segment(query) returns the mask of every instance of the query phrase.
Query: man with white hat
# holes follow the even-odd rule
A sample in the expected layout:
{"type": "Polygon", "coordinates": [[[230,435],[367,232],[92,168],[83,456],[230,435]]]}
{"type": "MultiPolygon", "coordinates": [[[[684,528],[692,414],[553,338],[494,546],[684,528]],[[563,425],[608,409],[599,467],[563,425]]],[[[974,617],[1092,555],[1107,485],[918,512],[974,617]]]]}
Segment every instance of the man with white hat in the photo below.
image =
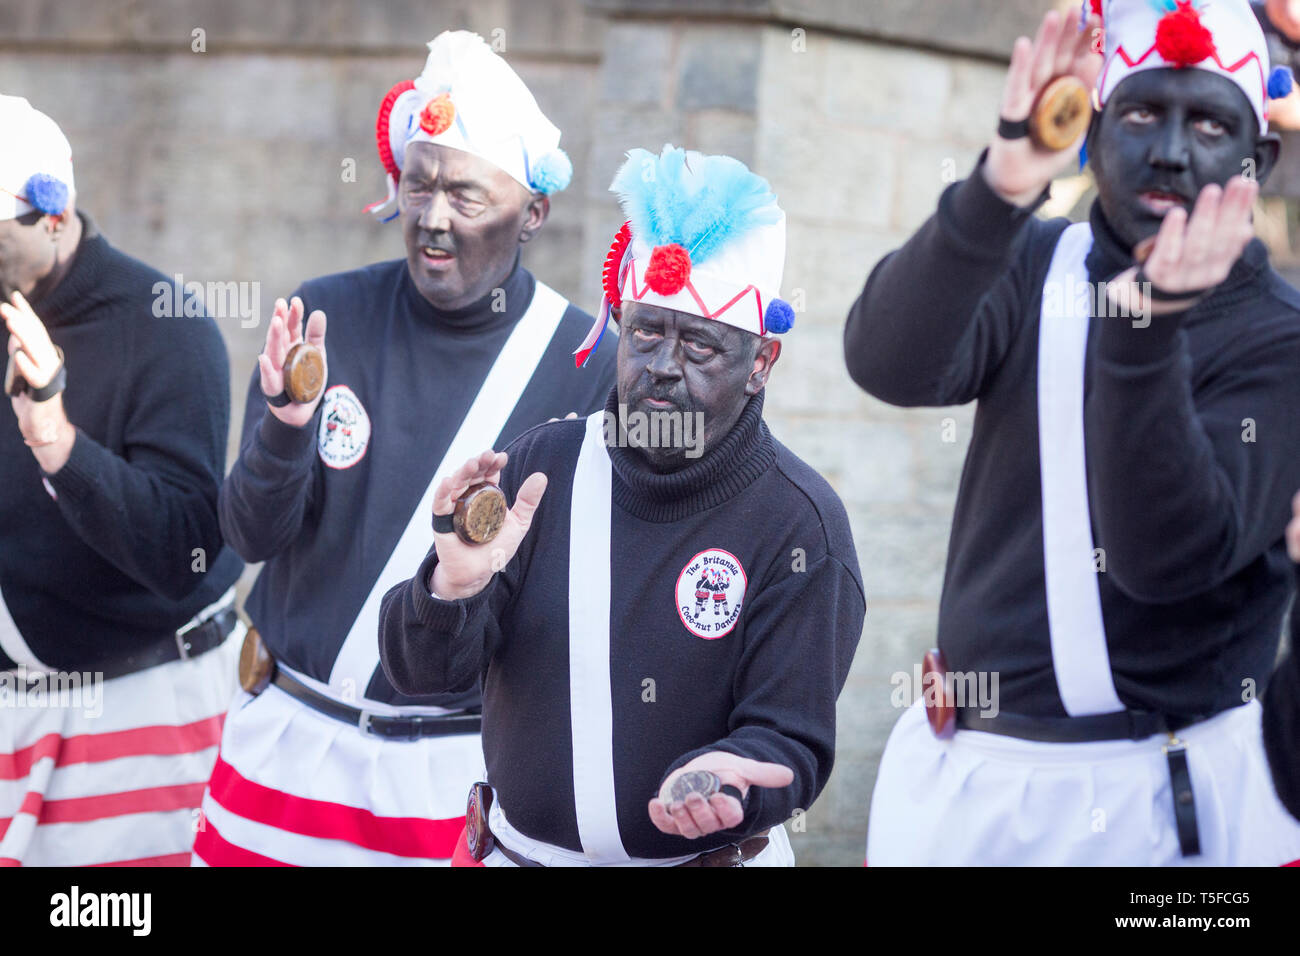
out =
{"type": "Polygon", "coordinates": [[[871,806],[869,864],[1270,865],[1300,860],[1300,823],[1288,816],[1268,780],[1257,699],[1271,673],[1292,584],[1283,538],[1291,495],[1300,482],[1300,295],[1273,271],[1251,225],[1252,204],[1280,149],[1267,124],[1269,71],[1264,37],[1247,0],[1109,0],[1104,5],[1104,49],[1093,53],[1097,17],[1046,16],[1035,40],[1017,40],[1005,89],[999,131],[971,178],[945,191],[936,213],[905,246],[879,263],[849,317],[844,344],[854,380],[881,399],[905,406],[979,403],[953,523],[933,670],[927,693],[898,721],[884,753],[871,806]],[[1053,178],[1075,165],[1082,138],[1056,152],[1038,146],[1025,130],[1039,92],[1063,74],[1094,84],[1097,106],[1085,144],[1099,190],[1088,223],[1033,218],[1053,178]],[[998,706],[980,710],[956,692],[984,673],[1000,677],[998,706]]]}
{"type": "Polygon", "coordinates": [[[85,212],[77,210],[70,144],[56,124],[19,96],[0,96],[0,123],[6,141],[0,157],[0,309],[7,329],[6,395],[13,414],[0,423],[0,865],[187,864],[203,786],[213,765],[243,629],[234,610],[234,584],[243,567],[238,555],[223,546],[216,509],[229,425],[227,354],[216,324],[205,315],[158,318],[153,304],[161,294],[169,303],[176,289],[161,273],[113,248],[85,212]]]}
{"type": "Polygon", "coordinates": [[[402,227],[407,257],[304,283],[290,303],[278,303],[248,394],[242,449],[221,497],[222,528],[244,558],[266,563],[246,605],[264,648],[249,644],[246,689],[231,707],[195,845],[196,863],[415,865],[447,860],[462,826],[465,789],[482,773],[478,687],[440,694],[406,695],[394,688],[379,668],[378,601],[424,555],[434,483],[483,443],[508,442],[536,423],[598,408],[612,380],[612,360],[575,370],[570,351],[592,320],[519,265],[520,246],[536,237],[548,216],[550,195],[566,186],[571,169],[555,129],[512,68],[473,33],[447,31],[432,41],[422,75],[392,88],[378,111],[377,141],[390,189],[402,227]],[[303,339],[328,352],[324,396],[306,405],[284,398],[286,353],[303,339]]]}
{"type": "Polygon", "coordinates": [[[468,486],[498,479],[514,504],[497,539],[469,545],[434,521],[434,548],[383,601],[381,645],[383,665],[396,686],[410,693],[453,692],[483,683],[487,783],[476,787],[458,862],[491,865],[790,865],[793,857],[782,822],[811,805],[827,781],[834,756],[835,706],[860,635],[866,606],[847,516],[829,484],[772,437],[762,417],[765,389],[794,312],[778,295],[784,263],[786,220],[766,182],[731,158],[666,147],[659,156],[634,149],[613,182],[628,217],[606,259],[601,316],[577,357],[590,362],[607,311],[619,320],[618,381],[600,413],[536,427],[500,453],[484,451],[442,482],[433,501],[433,515],[445,517],[468,486]]]}

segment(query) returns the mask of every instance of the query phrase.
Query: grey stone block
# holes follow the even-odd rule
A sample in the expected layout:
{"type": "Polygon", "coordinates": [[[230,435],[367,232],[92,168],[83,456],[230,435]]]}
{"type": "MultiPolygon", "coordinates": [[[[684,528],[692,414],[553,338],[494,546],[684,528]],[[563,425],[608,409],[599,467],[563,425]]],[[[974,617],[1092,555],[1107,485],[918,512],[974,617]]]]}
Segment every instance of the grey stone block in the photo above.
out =
{"type": "Polygon", "coordinates": [[[677,105],[680,110],[724,109],[753,113],[757,106],[757,89],[762,37],[759,27],[744,25],[708,25],[694,27],[684,33],[680,42],[677,105]]]}

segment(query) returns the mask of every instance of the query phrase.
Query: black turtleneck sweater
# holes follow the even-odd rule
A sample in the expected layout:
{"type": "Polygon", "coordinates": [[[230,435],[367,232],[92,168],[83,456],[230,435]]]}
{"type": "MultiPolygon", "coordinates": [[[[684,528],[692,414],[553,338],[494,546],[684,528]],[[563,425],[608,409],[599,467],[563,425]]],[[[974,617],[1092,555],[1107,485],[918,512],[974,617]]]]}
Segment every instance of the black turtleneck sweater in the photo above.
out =
{"type": "MultiPolygon", "coordinates": [[[[370,439],[359,459],[338,438],[328,438],[331,423],[360,435],[348,405],[338,423],[321,422],[325,400],[312,422],[300,429],[283,424],[268,411],[256,368],[250,380],[240,456],[223,486],[220,502],[221,525],[232,544],[248,561],[267,561],[247,601],[247,611],[275,658],[320,682],[328,682],[335,658],[373,585],[390,556],[502,346],[533,298],[535,278],[518,264],[497,293],[459,311],[437,311],[419,294],[402,259],[308,281],[297,291],[308,313],[319,308],[327,314],[328,389],[347,388],[369,417],[370,439]],[[334,448],[327,466],[320,448],[334,448]]],[[[599,408],[612,381],[617,338],[611,336],[584,369],[575,369],[571,353],[591,326],[592,317],[570,305],[500,435],[483,435],[481,448],[500,447],[541,421],[599,408]]],[[[397,694],[377,666],[368,687],[356,689],[356,696],[396,705],[468,706],[477,703],[477,690],[416,700],[397,694]]]]}
{"type": "MultiPolygon", "coordinates": [[[[229,417],[228,359],[220,333],[210,317],[155,317],[155,299],[173,300],[173,280],[111,246],[86,213],[80,213],[83,235],[68,271],[55,287],[29,301],[64,354],[69,378],[63,404],[77,433],[69,461],[56,473],[46,477],[22,437],[7,397],[0,412],[0,590],[24,641],[39,660],[57,669],[124,674],[137,669],[136,656],[174,642],[175,630],[233,586],[243,567],[236,553],[223,547],[217,516],[217,495],[224,466],[229,417]]],[[[0,649],[0,671],[16,663],[0,649]]]]}
{"type": "MultiPolygon", "coordinates": [[[[1291,498],[1300,487],[1300,295],[1269,267],[1265,246],[1254,240],[1216,292],[1184,314],[1152,318],[1150,328],[1135,328],[1130,318],[1094,318],[1089,326],[1085,371],[1085,441],[1092,538],[1107,560],[1098,582],[1114,685],[1125,706],[1183,717],[1210,716],[1261,693],[1271,671],[1292,583],[1282,540],[1291,498]]],[[[938,211],[905,246],[878,263],[848,318],[844,342],[849,370],[858,385],[885,401],[903,406],[978,404],[951,532],[937,638],[952,671],[999,671],[1002,711],[1064,717],[1053,669],[1045,598],[1037,398],[1037,353],[1044,278],[1066,221],[1042,221],[996,197],[978,172],[944,192],[938,211]]],[[[1095,204],[1090,218],[1095,242],[1086,263],[1090,283],[1111,279],[1133,262],[1095,204]]]]}
{"type": "MultiPolygon", "coordinates": [[[[635,449],[612,447],[611,557],[607,572],[595,554],[591,575],[610,575],[610,676],[617,817],[622,843],[632,857],[665,858],[701,852],[778,824],[811,804],[828,780],[834,755],[835,705],[861,634],[866,602],[845,508],[825,481],[772,437],[762,419],[763,394],[751,398],[734,428],[704,456],[671,474],[653,473],[635,449]],[[646,806],[669,772],[710,749],[790,766],[795,782],[783,789],[751,789],[742,826],[697,842],[663,834],[652,825],[646,806]],[[736,625],[720,637],[704,640],[684,623],[696,591],[688,589],[685,613],[677,606],[679,576],[702,551],[728,551],[743,568],[747,581],[736,625]]],[[[393,683],[411,693],[452,691],[484,683],[484,753],[490,781],[512,826],[533,839],[580,851],[574,801],[569,682],[569,536],[574,467],[584,433],[583,421],[541,425],[514,442],[501,484],[511,502],[525,477],[541,470],[549,484],[520,550],[483,592],[469,599],[446,603],[426,590],[438,556],[432,549],[411,580],[389,591],[381,612],[381,656],[393,683]]],[[[718,617],[707,588],[700,621],[718,617]]],[[[611,392],[605,410],[617,413],[617,393],[611,392]]]]}

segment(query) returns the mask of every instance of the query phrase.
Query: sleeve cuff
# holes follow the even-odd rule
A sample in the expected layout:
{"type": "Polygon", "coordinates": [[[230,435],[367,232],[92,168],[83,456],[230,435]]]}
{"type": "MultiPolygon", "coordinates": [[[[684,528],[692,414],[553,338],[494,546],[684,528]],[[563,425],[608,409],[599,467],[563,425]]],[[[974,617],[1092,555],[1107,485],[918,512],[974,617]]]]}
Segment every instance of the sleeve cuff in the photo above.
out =
{"type": "Polygon", "coordinates": [[[453,600],[445,600],[436,596],[429,587],[430,578],[437,563],[436,550],[431,548],[411,581],[412,602],[418,620],[429,629],[450,633],[459,633],[487,605],[489,596],[496,581],[495,576],[481,592],[469,598],[453,600]]]}
{"type": "Polygon", "coordinates": [[[83,500],[94,491],[98,475],[102,473],[106,466],[102,464],[102,456],[110,453],[87,435],[79,428],[75,428],[76,436],[68,459],[58,471],[52,474],[42,472],[43,476],[55,490],[58,495],[58,500],[73,503],[83,500]]]}
{"type": "Polygon", "coordinates": [[[316,440],[320,411],[320,407],[311,421],[301,427],[287,425],[266,409],[257,427],[257,438],[265,449],[271,454],[281,459],[294,460],[307,457],[316,440]]]}
{"type": "Polygon", "coordinates": [[[1098,344],[1098,359],[1105,364],[1129,367],[1147,366],[1164,363],[1178,351],[1180,331],[1183,325],[1182,316],[1186,313],[1172,313],[1158,316],[1148,316],[1144,319],[1135,319],[1130,316],[1106,317],[1101,319],[1098,344]]]}
{"type": "Polygon", "coordinates": [[[986,256],[1000,258],[1003,252],[1017,236],[1024,225],[1050,196],[1050,185],[1044,189],[1033,205],[1024,207],[1007,202],[990,187],[983,174],[987,153],[986,149],[969,178],[949,188],[941,200],[941,208],[946,214],[951,226],[969,245],[981,248],[986,256]]]}

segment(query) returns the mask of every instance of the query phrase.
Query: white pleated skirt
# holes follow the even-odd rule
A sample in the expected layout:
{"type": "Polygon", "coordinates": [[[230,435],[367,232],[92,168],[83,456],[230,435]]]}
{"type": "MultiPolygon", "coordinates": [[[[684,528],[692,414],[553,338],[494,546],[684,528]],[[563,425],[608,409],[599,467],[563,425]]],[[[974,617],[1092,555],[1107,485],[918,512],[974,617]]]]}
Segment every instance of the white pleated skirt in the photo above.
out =
{"type": "Polygon", "coordinates": [[[1288,814],[1274,791],[1261,739],[1259,704],[1254,701],[1188,728],[1177,735],[1186,743],[1196,807],[1201,854],[1182,857],[1175,825],[1167,759],[1161,749],[1169,740],[1161,734],[1145,740],[1058,744],[1029,741],[983,732],[960,730],[946,742],[933,736],[919,700],[898,720],[885,749],[871,804],[867,850],[868,865],[953,865],[1277,866],[1300,860],[1300,823],[1288,814]]]}

